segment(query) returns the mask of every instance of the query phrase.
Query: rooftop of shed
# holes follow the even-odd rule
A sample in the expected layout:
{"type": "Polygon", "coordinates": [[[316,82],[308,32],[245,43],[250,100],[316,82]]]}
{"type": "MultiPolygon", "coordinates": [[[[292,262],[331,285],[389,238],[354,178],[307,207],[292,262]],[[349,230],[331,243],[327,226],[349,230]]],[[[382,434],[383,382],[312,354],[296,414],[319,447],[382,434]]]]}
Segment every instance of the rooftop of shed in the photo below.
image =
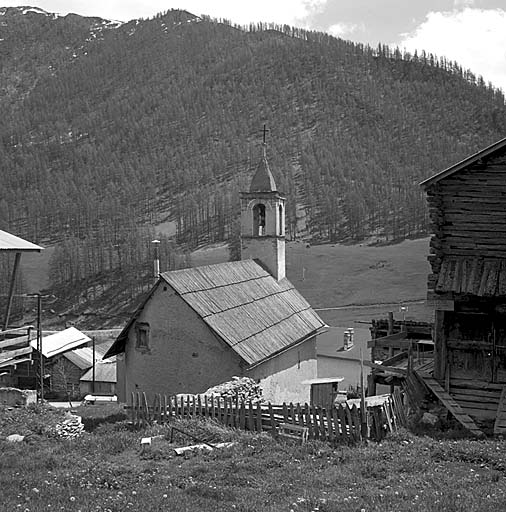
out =
{"type": "Polygon", "coordinates": [[[25,252],[40,252],[43,248],[33,243],[16,236],[4,231],[0,230],[0,251],[25,252]]]}
{"type": "Polygon", "coordinates": [[[421,182],[420,186],[426,188],[440,181],[474,165],[485,161],[490,158],[503,153],[506,151],[506,137],[475,153],[461,161],[438,173],[421,182]]]}

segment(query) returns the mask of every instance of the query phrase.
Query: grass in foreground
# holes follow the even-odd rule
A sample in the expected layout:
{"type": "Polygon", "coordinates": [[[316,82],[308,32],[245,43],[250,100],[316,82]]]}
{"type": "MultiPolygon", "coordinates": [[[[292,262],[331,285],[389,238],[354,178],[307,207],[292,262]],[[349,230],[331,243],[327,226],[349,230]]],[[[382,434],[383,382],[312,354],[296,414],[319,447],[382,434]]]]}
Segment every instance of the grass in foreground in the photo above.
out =
{"type": "MultiPolygon", "coordinates": [[[[122,511],[126,510],[159,511],[317,511],[321,512],[342,511],[498,511],[506,509],[506,445],[505,441],[437,440],[426,437],[416,437],[406,432],[391,437],[379,445],[331,447],[327,444],[314,442],[304,446],[281,444],[267,435],[255,435],[224,428],[214,423],[195,421],[173,423],[208,441],[236,441],[232,448],[207,452],[190,453],[178,458],[167,440],[154,440],[150,453],[140,454],[140,437],[168,432],[168,427],[155,426],[140,432],[131,431],[125,422],[100,425],[76,440],[68,441],[48,437],[39,423],[45,412],[32,412],[39,433],[22,443],[7,443],[3,438],[25,424],[25,434],[30,428],[26,411],[0,411],[0,483],[1,495],[0,510],[122,511]]],[[[179,446],[193,443],[178,434],[174,444],[179,446]]],[[[48,424],[55,420],[51,415],[48,424]]]]}

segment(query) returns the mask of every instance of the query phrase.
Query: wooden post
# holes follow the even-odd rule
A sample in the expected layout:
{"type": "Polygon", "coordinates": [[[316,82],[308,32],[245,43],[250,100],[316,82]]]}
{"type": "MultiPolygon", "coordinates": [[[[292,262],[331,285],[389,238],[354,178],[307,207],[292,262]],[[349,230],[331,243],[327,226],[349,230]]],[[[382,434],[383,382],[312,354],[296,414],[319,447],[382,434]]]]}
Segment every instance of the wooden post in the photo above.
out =
{"type": "Polygon", "coordinates": [[[333,407],[331,410],[332,420],[333,418],[334,432],[334,437],[335,439],[340,438],[344,435],[340,428],[340,423],[338,415],[338,411],[336,407],[333,407]]]}
{"type": "Polygon", "coordinates": [[[436,310],[435,313],[434,338],[434,375],[435,379],[441,381],[445,379],[447,360],[447,354],[446,341],[444,333],[444,326],[445,312],[441,310],[436,310]]]}
{"type": "MultiPolygon", "coordinates": [[[[387,335],[390,335],[394,333],[394,323],[393,312],[388,312],[388,326],[387,335]]],[[[390,359],[393,355],[393,347],[389,347],[388,352],[388,356],[390,359]]]]}
{"type": "Polygon", "coordinates": [[[269,401],[268,406],[269,411],[270,423],[271,433],[275,434],[276,432],[276,423],[274,417],[274,415],[271,403],[269,401]]]}
{"type": "Polygon", "coordinates": [[[221,424],[222,420],[222,413],[221,404],[222,398],[220,397],[216,397],[217,408],[216,409],[216,418],[221,424]]]}
{"type": "Polygon", "coordinates": [[[297,403],[296,408],[296,414],[298,423],[301,427],[305,427],[303,414],[300,403],[297,403]]]}
{"type": "Polygon", "coordinates": [[[334,433],[332,412],[333,408],[331,409],[325,409],[325,416],[327,427],[327,438],[332,444],[334,440],[334,433]]]}
{"type": "Polygon", "coordinates": [[[312,439],[316,439],[316,435],[315,430],[313,426],[312,415],[312,408],[306,403],[304,406],[304,414],[309,432],[309,438],[312,439]]]}
{"type": "Polygon", "coordinates": [[[362,437],[361,426],[361,422],[360,413],[356,405],[353,405],[352,409],[351,410],[351,415],[353,423],[355,438],[358,441],[360,441],[362,437]]]}
{"type": "Polygon", "coordinates": [[[339,405],[337,409],[338,414],[341,428],[342,436],[347,437],[351,436],[352,432],[351,431],[351,425],[348,429],[348,424],[346,410],[344,410],[349,408],[347,406],[339,405]]]}
{"type": "Polygon", "coordinates": [[[247,429],[246,428],[246,411],[244,398],[241,402],[240,406],[239,415],[239,428],[243,430],[247,429]]]}
{"type": "Polygon", "coordinates": [[[254,431],[254,413],[253,404],[251,400],[249,400],[248,428],[249,431],[254,431]]]}
{"type": "Polygon", "coordinates": [[[207,418],[209,417],[208,398],[208,396],[206,395],[204,395],[204,417],[207,418]]]}
{"type": "Polygon", "coordinates": [[[150,416],[149,408],[146,394],[144,391],[142,395],[143,397],[143,404],[145,411],[146,422],[149,423],[151,419],[150,416]]]}
{"type": "Polygon", "coordinates": [[[185,414],[184,397],[182,396],[181,395],[180,403],[179,418],[184,420],[185,414]]]}
{"type": "Polygon", "coordinates": [[[262,412],[260,402],[257,402],[257,407],[256,424],[256,428],[257,432],[262,432],[262,412]]]}
{"type": "Polygon", "coordinates": [[[325,440],[327,439],[327,435],[325,423],[325,419],[326,409],[319,407],[318,406],[317,411],[319,415],[320,438],[320,439],[325,440]]]}
{"type": "Polygon", "coordinates": [[[224,397],[224,410],[222,422],[225,426],[228,426],[228,402],[227,397],[224,397]]]}
{"type": "Polygon", "coordinates": [[[167,395],[164,395],[164,399],[163,418],[163,422],[164,424],[167,423],[168,419],[167,417],[168,413],[168,404],[167,395]]]}
{"type": "Polygon", "coordinates": [[[288,412],[286,403],[283,403],[282,410],[283,417],[283,421],[286,423],[288,423],[288,412]]]}

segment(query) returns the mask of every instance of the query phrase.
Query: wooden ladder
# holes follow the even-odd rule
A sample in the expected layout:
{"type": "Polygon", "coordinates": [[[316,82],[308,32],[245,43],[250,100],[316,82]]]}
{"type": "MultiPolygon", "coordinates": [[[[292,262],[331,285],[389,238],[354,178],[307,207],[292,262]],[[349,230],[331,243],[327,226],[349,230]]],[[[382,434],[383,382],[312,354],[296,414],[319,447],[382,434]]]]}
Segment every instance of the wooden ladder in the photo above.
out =
{"type": "Polygon", "coordinates": [[[430,375],[423,372],[416,371],[417,375],[421,378],[426,385],[450,412],[461,425],[477,437],[483,437],[484,433],[479,428],[471,417],[465,413],[461,407],[445,389],[430,375]]]}
{"type": "Polygon", "coordinates": [[[494,435],[502,435],[506,434],[506,387],[503,387],[498,406],[497,411],[496,417],[494,425],[494,435]]]}

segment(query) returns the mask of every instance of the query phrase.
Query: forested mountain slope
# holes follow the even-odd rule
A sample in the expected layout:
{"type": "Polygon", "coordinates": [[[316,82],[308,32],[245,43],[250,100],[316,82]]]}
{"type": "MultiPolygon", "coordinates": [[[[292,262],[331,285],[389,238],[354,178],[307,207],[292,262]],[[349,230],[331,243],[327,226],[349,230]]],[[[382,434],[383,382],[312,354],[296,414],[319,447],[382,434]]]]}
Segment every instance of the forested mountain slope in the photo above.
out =
{"type": "Polygon", "coordinates": [[[99,278],[109,272],[138,273],[141,264],[149,269],[147,251],[158,224],[170,217],[178,227],[175,241],[162,240],[163,253],[172,266],[179,264],[176,243],[187,250],[205,243],[229,239],[238,215],[238,191],[245,188],[260,155],[261,128],[266,122],[270,130],[268,156],[279,187],[288,197],[288,231],[293,237],[303,224],[296,217],[304,215],[305,236],[318,240],[358,239],[373,233],[397,239],[426,230],[425,200],[417,182],[506,134],[506,111],[503,95],[455,64],[430,55],[412,56],[381,46],[375,49],[296,28],[259,25],[241,28],[198,17],[184,11],[170,11],[154,18],[121,24],[73,15],[61,17],[30,8],[0,8],[0,177],[0,227],[37,242],[60,243],[53,267],[53,281],[62,285],[99,278]]]}

